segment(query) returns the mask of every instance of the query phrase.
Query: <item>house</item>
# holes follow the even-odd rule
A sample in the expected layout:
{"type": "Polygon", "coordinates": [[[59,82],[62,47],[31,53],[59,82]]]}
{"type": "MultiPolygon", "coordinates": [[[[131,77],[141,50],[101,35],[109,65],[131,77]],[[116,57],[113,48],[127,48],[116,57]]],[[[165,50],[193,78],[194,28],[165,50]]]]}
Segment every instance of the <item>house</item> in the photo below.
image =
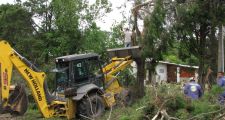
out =
{"type": "Polygon", "coordinates": [[[159,61],[158,65],[156,66],[155,71],[156,71],[155,76],[154,76],[151,78],[155,80],[153,81],[160,82],[177,83],[188,80],[191,78],[189,77],[193,77],[197,78],[198,76],[197,72],[199,67],[198,66],[194,66],[178,64],[165,61],[159,61]]]}

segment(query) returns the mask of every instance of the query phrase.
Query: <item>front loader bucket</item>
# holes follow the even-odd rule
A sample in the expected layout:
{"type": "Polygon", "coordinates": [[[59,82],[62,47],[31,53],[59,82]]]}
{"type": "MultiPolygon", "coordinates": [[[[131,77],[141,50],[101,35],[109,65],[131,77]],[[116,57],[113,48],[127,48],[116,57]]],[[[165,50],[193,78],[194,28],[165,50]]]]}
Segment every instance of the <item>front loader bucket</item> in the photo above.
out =
{"type": "Polygon", "coordinates": [[[22,115],[27,111],[28,105],[28,98],[26,94],[26,92],[24,86],[20,85],[18,85],[14,88],[16,89],[11,93],[9,98],[8,103],[9,106],[6,107],[6,111],[12,114],[17,115],[22,115]]]}
{"type": "Polygon", "coordinates": [[[107,51],[109,55],[110,58],[116,57],[123,58],[129,56],[130,56],[134,59],[137,59],[141,57],[141,48],[138,46],[134,46],[132,47],[118,48],[112,49],[108,49],[107,51]]]}

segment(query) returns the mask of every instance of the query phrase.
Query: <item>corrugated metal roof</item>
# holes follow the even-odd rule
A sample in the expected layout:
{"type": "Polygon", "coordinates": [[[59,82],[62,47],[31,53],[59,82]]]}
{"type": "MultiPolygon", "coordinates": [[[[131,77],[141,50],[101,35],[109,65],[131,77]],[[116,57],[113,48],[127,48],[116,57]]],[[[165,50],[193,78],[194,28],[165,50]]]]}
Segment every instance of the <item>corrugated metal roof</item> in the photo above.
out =
{"type": "Polygon", "coordinates": [[[159,61],[159,63],[166,64],[174,65],[182,67],[186,67],[198,69],[199,67],[198,66],[194,66],[181,64],[174,63],[166,61],[159,61]]]}
{"type": "MultiPolygon", "coordinates": [[[[159,61],[159,63],[166,64],[174,65],[182,67],[186,67],[198,69],[200,67],[198,66],[194,66],[181,64],[174,63],[166,61],[159,61]]],[[[153,58],[148,58],[147,57],[146,62],[149,62],[153,60],[153,58]]]]}

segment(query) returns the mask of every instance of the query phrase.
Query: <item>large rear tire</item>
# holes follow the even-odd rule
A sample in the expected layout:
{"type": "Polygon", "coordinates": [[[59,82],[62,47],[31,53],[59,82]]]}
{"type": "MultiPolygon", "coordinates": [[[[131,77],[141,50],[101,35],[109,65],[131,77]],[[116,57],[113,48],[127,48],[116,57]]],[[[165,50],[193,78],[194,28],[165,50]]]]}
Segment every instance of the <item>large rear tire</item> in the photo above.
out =
{"type": "Polygon", "coordinates": [[[91,118],[96,118],[102,115],[105,110],[105,103],[102,97],[101,97],[97,94],[90,94],[92,95],[88,95],[80,101],[78,102],[77,113],[79,117],[84,118],[86,117],[91,118]]]}

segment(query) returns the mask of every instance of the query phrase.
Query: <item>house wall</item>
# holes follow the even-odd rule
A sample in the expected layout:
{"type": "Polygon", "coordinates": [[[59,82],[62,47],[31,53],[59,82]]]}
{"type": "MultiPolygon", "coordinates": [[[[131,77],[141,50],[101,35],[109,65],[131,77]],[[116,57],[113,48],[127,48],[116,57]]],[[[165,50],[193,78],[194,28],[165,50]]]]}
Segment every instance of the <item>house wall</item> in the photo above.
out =
{"type": "Polygon", "coordinates": [[[197,73],[196,69],[190,68],[180,67],[180,77],[181,81],[186,81],[186,82],[192,77],[193,77],[197,78],[197,74],[196,71],[197,73]]]}
{"type": "MultiPolygon", "coordinates": [[[[191,78],[189,77],[193,77],[197,78],[198,77],[197,70],[199,69],[193,68],[180,66],[172,64],[158,63],[158,64],[155,69],[156,71],[155,75],[153,75],[151,79],[153,79],[151,80],[157,82],[161,82],[165,81],[163,82],[173,83],[177,83],[181,82],[182,83],[187,81],[191,78]]],[[[146,74],[146,80],[148,80],[148,74],[146,74]]]]}
{"type": "Polygon", "coordinates": [[[172,83],[176,83],[177,81],[177,66],[173,65],[167,64],[167,72],[168,70],[167,75],[167,82],[172,83]]]}
{"type": "Polygon", "coordinates": [[[165,64],[161,64],[159,63],[156,67],[156,71],[157,75],[156,73],[156,77],[155,80],[156,78],[156,82],[165,81],[167,81],[167,65],[165,64]]]}

